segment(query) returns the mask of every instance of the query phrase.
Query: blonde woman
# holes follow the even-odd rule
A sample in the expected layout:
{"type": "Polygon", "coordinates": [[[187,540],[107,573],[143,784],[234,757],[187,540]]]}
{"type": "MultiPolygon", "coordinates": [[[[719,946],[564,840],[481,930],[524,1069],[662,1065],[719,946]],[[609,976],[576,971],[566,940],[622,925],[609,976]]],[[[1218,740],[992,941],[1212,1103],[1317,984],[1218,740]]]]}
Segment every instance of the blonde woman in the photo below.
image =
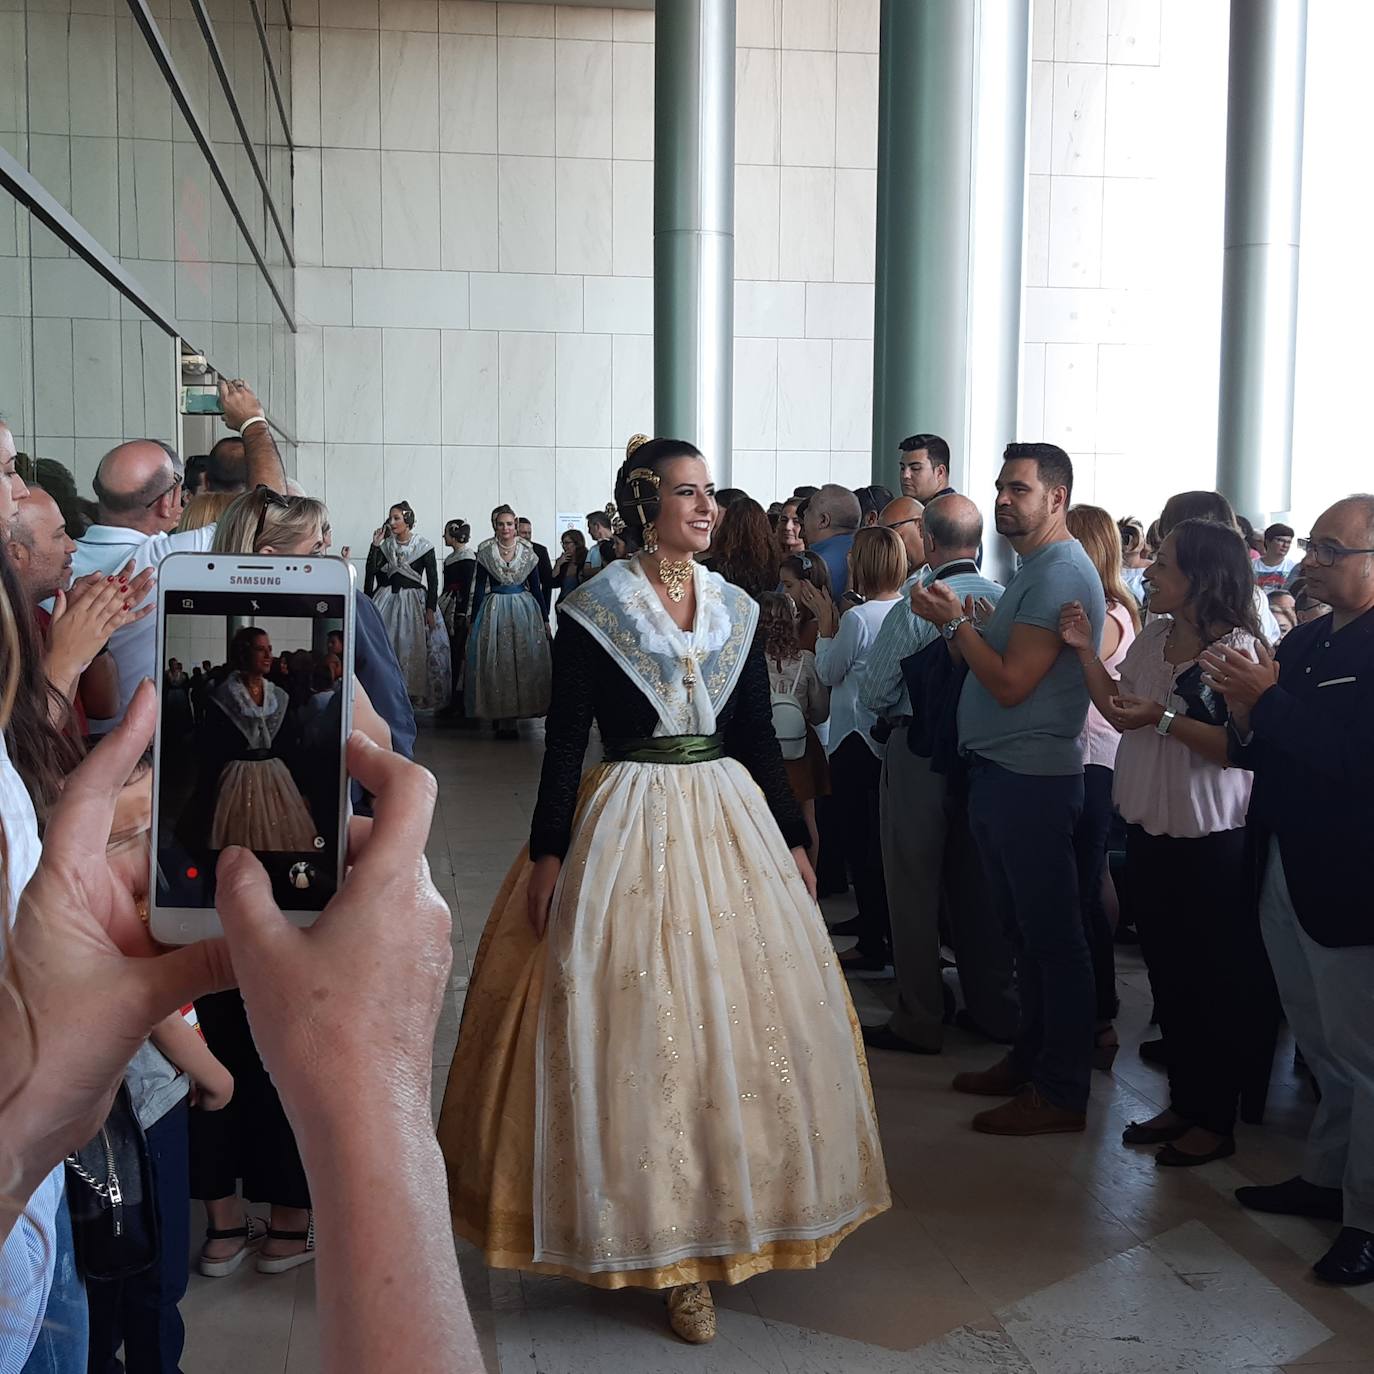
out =
{"type": "Polygon", "coordinates": [[[879,801],[882,747],[870,735],[877,718],[861,704],[858,684],[867,666],[869,651],[907,576],[907,553],[899,534],[887,528],[871,527],[857,532],[848,557],[848,585],[862,600],[841,614],[834,602],[811,582],[798,582],[798,593],[819,624],[815,663],[821,683],[832,689],[827,749],[833,798],[844,817],[845,851],[858,905],[858,946],[839,959],[844,968],[866,973],[880,972],[890,964],[891,936],[880,840],[879,801]]]}
{"type": "MultiPolygon", "coordinates": [[[[1097,1004],[1093,1062],[1096,1068],[1109,1072],[1120,1047],[1113,1023],[1119,1007],[1115,984],[1114,921],[1108,911],[1116,905],[1106,858],[1114,809],[1112,799],[1114,769],[1120,734],[1094,705],[1090,705],[1080,739],[1084,768],[1084,805],[1075,832],[1079,896],[1084,933],[1092,960],[1097,1004]]],[[[1097,571],[1105,592],[1106,614],[1098,655],[1105,669],[1114,676],[1141,627],[1139,607],[1123,576],[1121,531],[1108,512],[1096,506],[1075,506],[1067,514],[1068,531],[1079,541],[1097,571]]]]}
{"type": "Polygon", "coordinates": [[[233,493],[220,492],[201,492],[190,499],[184,508],[181,519],[177,527],[178,532],[186,532],[215,525],[238,497],[233,493]]]}

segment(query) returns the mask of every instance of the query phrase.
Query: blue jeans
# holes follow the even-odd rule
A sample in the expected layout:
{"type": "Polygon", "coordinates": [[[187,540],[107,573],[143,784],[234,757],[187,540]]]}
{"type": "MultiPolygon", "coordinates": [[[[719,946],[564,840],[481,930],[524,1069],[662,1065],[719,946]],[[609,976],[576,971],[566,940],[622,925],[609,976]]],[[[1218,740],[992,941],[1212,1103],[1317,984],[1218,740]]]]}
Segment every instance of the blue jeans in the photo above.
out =
{"type": "Polygon", "coordinates": [[[1021,1021],[1011,1057],[1015,1067],[1032,1081],[1045,1102],[1067,1110],[1084,1111],[1089,1097],[1096,1002],[1093,967],[1083,928],[1074,837],[1084,803],[1083,774],[1060,776],[1023,775],[975,757],[970,774],[969,816],[994,906],[1010,924],[1016,952],[1021,1021]]]}
{"type": "Polygon", "coordinates": [[[142,1374],[177,1374],[184,1343],[184,1326],[177,1305],[186,1292],[189,1271],[190,1219],[188,1105],[184,1099],[146,1130],[160,1235],[159,1258],[146,1272],[120,1280],[90,1280],[87,1285],[90,1313],[89,1374],[117,1374],[123,1368],[116,1357],[122,1342],[127,1369],[142,1374]]]}
{"type": "Polygon", "coordinates": [[[22,1374],[86,1374],[88,1353],[87,1303],[84,1285],[76,1266],[70,1215],[64,1198],[57,1211],[55,1222],[55,1269],[43,1324],[36,1343],[23,1368],[22,1374]]]}

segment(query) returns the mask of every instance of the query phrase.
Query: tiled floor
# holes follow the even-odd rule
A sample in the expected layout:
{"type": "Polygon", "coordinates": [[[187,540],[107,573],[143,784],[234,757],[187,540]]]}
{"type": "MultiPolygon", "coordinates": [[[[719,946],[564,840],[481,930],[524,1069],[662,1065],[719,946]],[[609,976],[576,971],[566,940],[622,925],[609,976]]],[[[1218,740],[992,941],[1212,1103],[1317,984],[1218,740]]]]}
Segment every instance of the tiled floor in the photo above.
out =
{"type": "MultiPolygon", "coordinates": [[[[1374,1287],[1348,1292],[1321,1287],[1307,1271],[1334,1229],[1295,1219],[1254,1217],[1235,1206],[1230,1189],[1248,1179],[1271,1181],[1295,1172],[1310,1101],[1290,1070],[1291,1046],[1280,1052],[1266,1127],[1242,1127],[1235,1159],[1192,1171],[1158,1171],[1148,1151],[1123,1150],[1118,1139],[1126,1120],[1151,1114],[1163,1102],[1164,1076],[1138,1059],[1135,1048],[1147,1028],[1148,994],[1138,959],[1121,958],[1123,1050],[1114,1077],[1097,1074],[1087,1134],[1017,1141],[974,1135],[966,1122],[976,1104],[947,1090],[956,1069],[983,1065],[997,1054],[956,1031],[939,1059],[876,1054],[871,1062],[894,1198],[893,1210],[861,1229],[816,1273],[772,1274],[718,1293],[722,1332],[711,1348],[684,1347],[666,1333],[661,1298],[649,1293],[598,1293],[569,1282],[488,1271],[470,1251],[459,1256],[491,1374],[1101,1374],[1211,1374],[1222,1371],[1374,1374],[1374,1287]]],[[[420,755],[440,780],[440,800],[430,850],[435,879],[454,909],[455,978],[434,1051],[436,1105],[452,1053],[468,968],[491,900],[527,832],[541,752],[538,733],[527,727],[519,745],[452,731],[423,733],[420,755]]],[[[194,1280],[186,1301],[188,1374],[308,1374],[319,1367],[313,1280],[308,1268],[274,1279],[245,1270],[227,1281],[194,1280]]],[[[861,1018],[879,1019],[884,987],[859,983],[854,990],[861,1018]]]]}

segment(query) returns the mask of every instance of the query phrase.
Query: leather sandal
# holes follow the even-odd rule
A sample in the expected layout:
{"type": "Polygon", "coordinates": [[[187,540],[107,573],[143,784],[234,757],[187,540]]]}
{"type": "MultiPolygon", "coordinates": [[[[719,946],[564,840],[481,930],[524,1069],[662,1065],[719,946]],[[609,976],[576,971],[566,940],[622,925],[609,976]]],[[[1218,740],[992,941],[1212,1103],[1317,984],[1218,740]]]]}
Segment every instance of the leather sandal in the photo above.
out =
{"type": "Polygon", "coordinates": [[[256,1266],[258,1272],[265,1274],[283,1273],[312,1261],[316,1258],[314,1218],[312,1210],[308,1227],[305,1231],[286,1231],[268,1227],[265,1236],[269,1239],[304,1241],[306,1246],[302,1251],[281,1256],[260,1254],[256,1266]]]}
{"type": "Polygon", "coordinates": [[[243,1243],[232,1255],[221,1259],[208,1259],[203,1249],[197,1260],[198,1271],[206,1277],[220,1278],[229,1276],[241,1266],[250,1252],[260,1245],[269,1233],[264,1223],[258,1217],[247,1215],[244,1226],[227,1229],[206,1228],[205,1237],[206,1242],[219,1240],[242,1239],[243,1243]]]}

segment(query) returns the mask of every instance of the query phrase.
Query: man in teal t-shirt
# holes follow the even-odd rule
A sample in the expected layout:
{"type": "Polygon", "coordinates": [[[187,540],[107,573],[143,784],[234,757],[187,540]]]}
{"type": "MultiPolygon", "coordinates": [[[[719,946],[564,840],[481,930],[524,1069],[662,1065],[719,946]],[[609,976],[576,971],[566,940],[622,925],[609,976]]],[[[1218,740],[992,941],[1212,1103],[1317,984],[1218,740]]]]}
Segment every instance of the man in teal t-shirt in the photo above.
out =
{"type": "Polygon", "coordinates": [[[995,906],[1012,914],[1020,937],[1017,962],[1022,1022],[1009,1055],[987,1071],[957,1075],[955,1089],[1011,1100],[974,1118],[974,1128],[995,1134],[1024,1135],[1083,1130],[1090,1083],[1095,1001],[1091,961],[1082,926],[1073,838],[1083,803],[1083,771],[1078,739],[1090,703],[1080,664],[1058,634],[1061,608],[1067,601],[1081,602],[1099,640],[1106,612],[1101,580],[1087,555],[1066,529],[1074,473],[1069,456],[1054,444],[1008,444],[997,483],[996,526],[1023,560],[981,633],[949,586],[935,581],[912,592],[912,609],[937,627],[969,670],[957,709],[960,749],[970,758],[969,818],[995,906]]]}

